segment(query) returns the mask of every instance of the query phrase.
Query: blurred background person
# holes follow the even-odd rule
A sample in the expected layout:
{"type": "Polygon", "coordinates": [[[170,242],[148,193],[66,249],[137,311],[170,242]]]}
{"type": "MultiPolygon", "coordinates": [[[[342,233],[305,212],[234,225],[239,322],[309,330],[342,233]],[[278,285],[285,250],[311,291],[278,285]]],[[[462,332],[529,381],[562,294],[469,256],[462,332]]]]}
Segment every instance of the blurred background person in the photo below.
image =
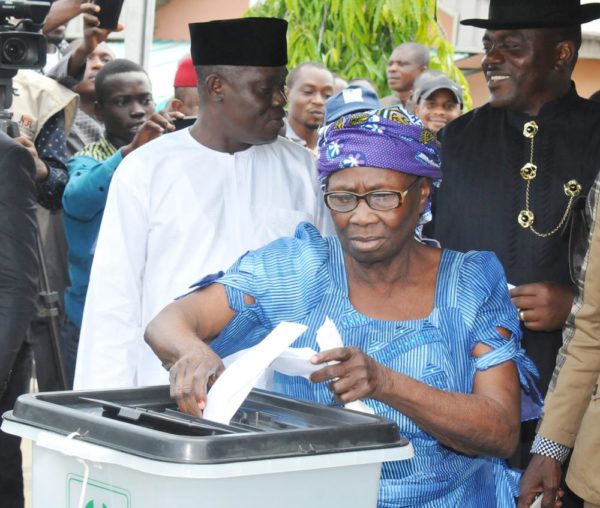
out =
{"type": "Polygon", "coordinates": [[[349,81],[348,84],[350,86],[359,86],[366,89],[371,90],[377,97],[378,93],[376,87],[374,83],[374,82],[367,78],[363,78],[361,77],[359,78],[355,78],[349,81]]]}
{"type": "Polygon", "coordinates": [[[428,80],[413,92],[413,99],[415,103],[415,113],[421,120],[425,126],[436,133],[451,121],[459,117],[462,113],[464,100],[462,89],[459,85],[443,75],[428,80]]]}
{"type": "Polygon", "coordinates": [[[351,85],[328,99],[325,105],[326,114],[325,119],[325,124],[327,125],[335,121],[342,116],[352,113],[377,109],[381,106],[375,92],[357,85],[351,85]]]}
{"type": "Polygon", "coordinates": [[[333,73],[334,83],[334,94],[339,92],[344,89],[348,87],[348,82],[343,77],[336,73],[333,73]]]}
{"type": "Polygon", "coordinates": [[[84,14],[84,39],[72,43],[69,53],[52,68],[48,71],[47,75],[78,94],[80,98],[79,105],[72,127],[67,138],[67,153],[68,159],[88,144],[98,141],[102,135],[104,128],[101,121],[95,117],[95,89],[94,82],[96,74],[106,63],[115,59],[115,54],[105,41],[111,32],[98,26],[99,22],[98,18],[91,14],[84,14]]]}
{"type": "Polygon", "coordinates": [[[318,129],[323,125],[325,117],[325,103],[334,93],[334,81],[332,73],[322,64],[317,62],[304,62],[295,67],[288,76],[286,90],[288,101],[286,137],[312,151],[316,149],[318,138],[318,129]]]}
{"type": "Polygon", "coordinates": [[[414,81],[419,75],[429,67],[429,50],[421,44],[414,42],[406,42],[395,48],[389,59],[386,72],[388,85],[392,92],[392,94],[381,99],[382,106],[390,106],[398,104],[406,107],[412,93],[414,81]]]}
{"type": "Polygon", "coordinates": [[[191,56],[187,56],[180,61],[177,68],[173,83],[174,91],[174,95],[163,108],[157,107],[157,111],[163,109],[168,112],[178,111],[187,117],[198,117],[200,102],[197,87],[197,77],[191,56]]]}

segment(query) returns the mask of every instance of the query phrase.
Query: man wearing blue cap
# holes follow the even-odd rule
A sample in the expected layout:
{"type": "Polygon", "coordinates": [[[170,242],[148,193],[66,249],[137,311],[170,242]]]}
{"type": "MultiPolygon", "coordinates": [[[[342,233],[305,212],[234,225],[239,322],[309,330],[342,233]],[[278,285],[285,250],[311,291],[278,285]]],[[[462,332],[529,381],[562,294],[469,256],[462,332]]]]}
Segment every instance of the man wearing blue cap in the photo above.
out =
{"type": "Polygon", "coordinates": [[[320,224],[321,200],[310,154],[291,141],[278,137],[284,117],[287,52],[285,20],[269,18],[247,18],[191,24],[191,53],[198,77],[200,113],[193,127],[162,136],[125,157],[113,176],[95,252],[83,318],[74,384],[75,388],[100,388],[168,383],[168,374],[143,340],[143,330],[150,319],[172,299],[186,292],[190,282],[217,271],[250,249],[255,249],[280,236],[291,235],[299,222],[305,220],[320,224]]]}
{"type": "Polygon", "coordinates": [[[327,100],[325,107],[326,112],[325,117],[325,125],[335,121],[341,117],[348,114],[358,112],[371,110],[380,108],[380,102],[375,92],[359,85],[351,85],[327,100]]]}

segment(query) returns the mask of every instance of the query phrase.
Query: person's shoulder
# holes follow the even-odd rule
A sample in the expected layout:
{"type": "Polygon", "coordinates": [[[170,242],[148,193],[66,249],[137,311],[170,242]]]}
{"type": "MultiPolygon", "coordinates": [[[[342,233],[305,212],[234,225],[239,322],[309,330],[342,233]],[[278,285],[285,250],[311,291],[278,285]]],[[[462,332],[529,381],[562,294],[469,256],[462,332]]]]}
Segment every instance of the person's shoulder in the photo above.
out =
{"type": "Polygon", "coordinates": [[[300,222],[296,228],[293,236],[287,237],[282,237],[273,241],[257,251],[269,254],[269,253],[278,251],[283,252],[295,251],[297,254],[311,256],[323,256],[328,250],[328,243],[326,239],[313,224],[306,222],[300,222]]]}
{"type": "Polygon", "coordinates": [[[32,70],[26,69],[22,69],[17,72],[13,79],[14,84],[16,89],[20,91],[31,93],[35,95],[39,94],[46,100],[57,102],[65,102],[76,101],[78,104],[78,95],[66,87],[49,77],[32,70]]]}
{"type": "Polygon", "coordinates": [[[279,135],[274,142],[267,144],[257,146],[257,149],[262,151],[275,153],[279,156],[281,155],[286,156],[289,158],[296,159],[304,164],[312,165],[312,158],[309,151],[305,148],[287,138],[280,136],[279,135]]]}
{"type": "Polygon", "coordinates": [[[444,250],[449,267],[456,275],[459,288],[490,288],[495,287],[499,280],[504,278],[504,270],[495,253],[488,251],[472,251],[462,252],[446,249],[444,250]]]}
{"type": "Polygon", "coordinates": [[[102,161],[110,157],[115,154],[117,150],[108,139],[103,136],[96,142],[87,144],[81,150],[74,154],[72,161],[81,158],[90,158],[98,161],[102,161]]]}
{"type": "MultiPolygon", "coordinates": [[[[330,242],[322,236],[315,226],[307,222],[301,222],[296,228],[293,236],[279,238],[251,253],[242,263],[242,270],[244,264],[249,263],[253,266],[262,266],[269,271],[276,273],[281,272],[290,274],[294,273],[303,274],[308,277],[314,270],[318,270],[330,257],[330,242]]],[[[247,271],[255,271],[254,267],[250,270],[250,264],[247,271]]]]}
{"type": "MultiPolygon", "coordinates": [[[[125,172],[130,172],[135,171],[140,172],[148,176],[152,173],[154,169],[161,167],[167,167],[169,163],[168,161],[180,156],[192,145],[193,140],[186,130],[182,130],[171,133],[164,134],[156,139],[152,140],[128,154],[123,160],[119,166],[118,171],[121,175],[125,172]]],[[[193,142],[199,148],[203,146],[198,143],[193,142]]]]}
{"type": "Polygon", "coordinates": [[[132,156],[145,158],[152,154],[166,156],[173,156],[175,150],[181,149],[196,145],[200,148],[202,145],[193,139],[187,129],[182,129],[177,131],[166,133],[146,143],[132,152],[128,157],[132,156]]]}
{"type": "Polygon", "coordinates": [[[398,99],[393,95],[389,95],[380,99],[380,103],[382,107],[388,107],[393,106],[398,104],[398,99]]]}
{"type": "Polygon", "coordinates": [[[586,116],[591,120],[599,124],[600,124],[600,103],[595,101],[594,101],[578,96],[577,95],[573,102],[574,107],[572,111],[578,114],[586,116]]]}
{"type": "Polygon", "coordinates": [[[441,130],[439,136],[442,140],[450,136],[450,137],[460,135],[467,129],[473,128],[477,129],[481,129],[481,123],[485,123],[489,122],[494,114],[494,110],[487,103],[466,113],[453,120],[445,127],[441,130]]]}

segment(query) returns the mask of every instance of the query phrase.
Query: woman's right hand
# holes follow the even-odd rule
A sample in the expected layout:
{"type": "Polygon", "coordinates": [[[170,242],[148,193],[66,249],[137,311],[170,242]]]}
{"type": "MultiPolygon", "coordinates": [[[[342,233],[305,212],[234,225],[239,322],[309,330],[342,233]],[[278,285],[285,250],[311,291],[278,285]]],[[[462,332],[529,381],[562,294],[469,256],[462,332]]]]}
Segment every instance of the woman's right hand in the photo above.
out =
{"type": "Polygon", "coordinates": [[[206,404],[207,391],[221,374],[225,368],[219,356],[203,343],[199,344],[179,358],[170,369],[170,395],[176,402],[181,411],[197,417],[202,417],[206,404]]]}
{"type": "Polygon", "coordinates": [[[225,369],[221,360],[208,344],[213,338],[217,337],[236,314],[229,306],[225,287],[220,284],[213,284],[175,301],[166,306],[147,326],[144,335],[144,339],[161,361],[170,374],[170,395],[177,403],[180,410],[194,416],[201,417],[205,408],[207,391],[225,369]]]}

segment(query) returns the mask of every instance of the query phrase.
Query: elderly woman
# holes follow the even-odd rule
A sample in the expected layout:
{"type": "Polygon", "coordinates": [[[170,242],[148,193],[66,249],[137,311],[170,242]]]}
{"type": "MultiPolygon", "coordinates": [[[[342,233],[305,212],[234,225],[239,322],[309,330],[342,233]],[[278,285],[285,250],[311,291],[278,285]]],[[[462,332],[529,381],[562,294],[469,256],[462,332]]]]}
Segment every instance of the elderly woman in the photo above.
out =
{"type": "Polygon", "coordinates": [[[171,373],[171,391],[183,411],[201,416],[208,384],[224,370],[220,357],[257,343],[282,320],[306,324],[308,329],[292,346],[318,348],[314,334],[328,315],[340,330],[345,347],[321,352],[312,360],[324,366],[308,379],[276,375],[275,388],[285,394],[325,404],[346,403],[360,398],[377,413],[395,421],[416,448],[413,460],[385,463],[381,473],[379,507],[514,507],[518,477],[501,458],[511,455],[517,443],[520,418],[520,379],[527,391],[534,368],[521,349],[518,318],[509,298],[502,268],[493,253],[475,252],[461,253],[428,246],[419,239],[419,224],[427,219],[432,181],[439,180],[439,147],[432,132],[424,128],[416,118],[398,107],[344,116],[326,129],[321,142],[318,169],[326,190],[324,196],[339,237],[323,238],[312,224],[300,223],[293,238],[283,238],[242,257],[225,273],[200,281],[198,290],[165,308],[147,328],[146,339],[171,373]]]}

